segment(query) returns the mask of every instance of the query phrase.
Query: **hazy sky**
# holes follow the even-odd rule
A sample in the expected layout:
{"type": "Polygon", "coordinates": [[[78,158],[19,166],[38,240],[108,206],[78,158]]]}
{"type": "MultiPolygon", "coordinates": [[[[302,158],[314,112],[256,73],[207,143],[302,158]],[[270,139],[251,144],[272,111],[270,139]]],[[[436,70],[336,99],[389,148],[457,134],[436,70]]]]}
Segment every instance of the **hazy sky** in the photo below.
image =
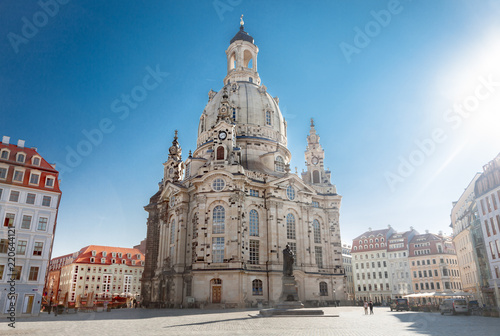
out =
{"type": "Polygon", "coordinates": [[[239,28],[239,16],[244,13],[245,27],[259,48],[258,67],[262,81],[272,96],[279,96],[281,110],[288,123],[288,146],[293,156],[291,166],[302,170],[310,117],[314,117],[334,183],[343,197],[341,209],[341,239],[349,241],[369,228],[378,229],[391,225],[401,232],[412,226],[419,231],[449,232],[451,203],[457,200],[477,171],[500,152],[500,1],[260,1],[238,0],[180,1],[40,1],[0,2],[0,135],[9,135],[13,143],[23,138],[28,146],[35,146],[48,162],[56,162],[60,172],[62,193],[53,257],[72,252],[90,244],[130,247],[145,238],[147,213],[142,209],[157,190],[174,132],[177,128],[185,159],[189,150],[195,150],[198,122],[211,90],[220,91],[226,71],[225,49],[239,28]]]}

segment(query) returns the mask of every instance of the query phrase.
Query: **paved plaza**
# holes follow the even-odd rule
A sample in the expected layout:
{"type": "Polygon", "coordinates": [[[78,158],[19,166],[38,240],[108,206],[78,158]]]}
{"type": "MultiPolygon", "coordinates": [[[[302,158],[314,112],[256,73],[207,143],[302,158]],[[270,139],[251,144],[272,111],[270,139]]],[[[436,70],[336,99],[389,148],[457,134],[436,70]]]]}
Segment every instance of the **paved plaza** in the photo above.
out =
{"type": "Polygon", "coordinates": [[[364,315],[362,307],[342,307],[338,308],[323,308],[326,314],[338,314],[340,317],[280,317],[262,318],[254,317],[259,310],[196,310],[188,309],[180,310],[166,309],[162,310],[134,309],[120,309],[109,312],[65,314],[56,316],[45,313],[35,318],[18,318],[15,330],[8,327],[5,321],[0,326],[0,335],[115,335],[253,335],[343,335],[347,336],[408,335],[433,335],[438,336],[455,335],[498,335],[500,328],[500,318],[473,316],[442,316],[438,313],[406,312],[392,312],[387,308],[375,308],[375,315],[364,315]]]}

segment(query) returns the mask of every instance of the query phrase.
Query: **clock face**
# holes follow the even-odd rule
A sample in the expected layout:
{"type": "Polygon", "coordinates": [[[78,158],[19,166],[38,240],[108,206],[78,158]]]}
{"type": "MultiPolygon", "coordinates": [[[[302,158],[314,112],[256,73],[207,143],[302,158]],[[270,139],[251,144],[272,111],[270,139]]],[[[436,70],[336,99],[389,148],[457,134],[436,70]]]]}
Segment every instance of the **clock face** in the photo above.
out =
{"type": "Polygon", "coordinates": [[[318,158],[314,156],[312,159],[312,163],[315,165],[317,165],[319,161],[319,159],[318,158]]]}
{"type": "Polygon", "coordinates": [[[219,138],[219,139],[223,140],[226,139],[227,135],[227,133],[223,131],[221,131],[218,136],[219,138]]]}

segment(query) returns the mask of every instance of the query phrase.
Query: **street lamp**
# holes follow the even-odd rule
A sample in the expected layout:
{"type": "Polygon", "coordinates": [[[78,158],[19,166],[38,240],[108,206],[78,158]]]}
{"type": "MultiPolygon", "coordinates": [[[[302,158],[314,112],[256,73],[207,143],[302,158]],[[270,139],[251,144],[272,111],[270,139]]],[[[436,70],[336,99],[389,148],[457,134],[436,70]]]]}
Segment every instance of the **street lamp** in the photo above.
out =
{"type": "Polygon", "coordinates": [[[335,307],[337,307],[336,294],[336,290],[334,287],[333,292],[334,303],[335,307]]]}

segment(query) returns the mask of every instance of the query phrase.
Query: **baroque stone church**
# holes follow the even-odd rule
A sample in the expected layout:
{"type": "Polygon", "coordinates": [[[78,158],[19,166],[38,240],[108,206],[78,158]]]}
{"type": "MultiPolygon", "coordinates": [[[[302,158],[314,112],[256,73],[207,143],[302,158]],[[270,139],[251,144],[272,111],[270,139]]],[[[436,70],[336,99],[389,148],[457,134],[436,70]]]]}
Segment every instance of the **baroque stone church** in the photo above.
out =
{"type": "Polygon", "coordinates": [[[339,216],[341,197],[330,180],[331,172],[325,169],[324,154],[312,120],[305,153],[306,167],[300,177],[290,171],[291,154],[287,146],[287,124],[280,111],[278,98],[270,95],[261,81],[257,68],[258,47],[254,43],[254,39],[245,31],[242,20],[240,29],[232,39],[227,50],[227,73],[220,91],[209,90],[207,104],[200,117],[196,150],[183,162],[177,130],[164,167],[164,175],[158,191],[144,209],[148,212],[147,231],[146,263],[142,281],[142,303],[150,307],[203,306],[207,304],[220,304],[242,307],[261,302],[275,304],[281,295],[283,270],[282,251],[288,243],[295,255],[294,276],[296,281],[298,298],[303,302],[324,304],[345,298],[339,216]]]}

